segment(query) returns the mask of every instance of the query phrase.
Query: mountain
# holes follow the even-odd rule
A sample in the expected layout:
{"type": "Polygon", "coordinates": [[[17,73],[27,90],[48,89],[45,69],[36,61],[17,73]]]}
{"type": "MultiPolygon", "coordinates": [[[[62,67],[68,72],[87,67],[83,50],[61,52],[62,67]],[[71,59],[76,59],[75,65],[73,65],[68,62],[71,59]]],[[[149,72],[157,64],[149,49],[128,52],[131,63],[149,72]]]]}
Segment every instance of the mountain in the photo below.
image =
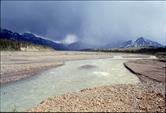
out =
{"type": "Polygon", "coordinates": [[[33,44],[40,45],[52,48],[56,50],[67,50],[67,49],[63,44],[59,44],[47,39],[44,39],[40,37],[38,37],[31,33],[26,33],[20,34],[16,32],[13,32],[9,30],[5,29],[1,29],[0,35],[0,39],[6,39],[15,41],[28,42],[33,44]]]}
{"type": "Polygon", "coordinates": [[[113,48],[119,48],[120,46],[123,42],[124,41],[112,41],[112,42],[101,47],[100,48],[108,49],[113,48]]]}
{"type": "Polygon", "coordinates": [[[116,48],[131,48],[135,47],[135,48],[139,47],[137,48],[142,47],[163,47],[163,45],[162,45],[157,42],[146,39],[142,37],[139,38],[134,41],[131,40],[127,41],[115,41],[103,46],[99,47],[94,46],[87,44],[84,43],[79,41],[68,45],[67,48],[70,50],[78,50],[91,49],[100,48],[98,49],[103,48],[103,49],[116,48]]]}
{"type": "Polygon", "coordinates": [[[72,43],[67,46],[69,50],[86,50],[91,49],[96,47],[96,46],[85,43],[81,42],[82,41],[78,41],[73,43],[72,43]]]}
{"type": "Polygon", "coordinates": [[[148,39],[141,37],[134,41],[131,40],[123,42],[121,41],[115,41],[111,43],[101,47],[95,46],[95,43],[94,45],[90,45],[82,42],[80,41],[75,42],[71,44],[66,45],[62,43],[58,43],[47,39],[42,38],[31,33],[26,33],[20,34],[16,32],[13,32],[9,30],[5,29],[1,29],[0,35],[0,39],[5,39],[13,41],[24,42],[26,42],[34,44],[43,46],[52,48],[56,50],[81,50],[88,49],[103,48],[107,49],[112,48],[122,48],[143,47],[162,47],[164,46],[158,43],[159,42],[152,41],[148,39]]]}
{"type": "Polygon", "coordinates": [[[142,37],[138,38],[134,43],[133,46],[136,47],[161,47],[164,45],[162,45],[157,42],[146,39],[142,37]]]}
{"type": "Polygon", "coordinates": [[[120,44],[120,48],[124,48],[125,47],[126,48],[131,47],[133,43],[132,40],[131,40],[124,42],[120,44]]]}
{"type": "Polygon", "coordinates": [[[69,44],[67,47],[71,50],[79,50],[84,48],[83,45],[85,45],[81,42],[76,42],[69,44]]]}
{"type": "Polygon", "coordinates": [[[132,40],[131,40],[121,43],[119,47],[121,48],[125,48],[138,47],[162,47],[164,46],[159,43],[154,41],[151,41],[151,40],[141,37],[137,39],[133,42],[132,40]]]}

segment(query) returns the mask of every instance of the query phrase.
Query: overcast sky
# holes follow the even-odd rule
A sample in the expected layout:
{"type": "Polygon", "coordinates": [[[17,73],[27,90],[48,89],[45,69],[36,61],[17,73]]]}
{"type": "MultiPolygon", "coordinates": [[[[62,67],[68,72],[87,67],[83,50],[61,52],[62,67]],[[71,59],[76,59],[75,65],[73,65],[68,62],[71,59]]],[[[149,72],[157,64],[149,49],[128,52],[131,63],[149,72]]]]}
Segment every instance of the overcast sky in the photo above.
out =
{"type": "Polygon", "coordinates": [[[44,1],[10,1],[6,2],[1,0],[1,27],[9,29],[20,33],[27,32],[31,32],[49,39],[56,41],[62,41],[66,43],[71,43],[75,41],[82,41],[90,44],[103,45],[105,44],[123,40],[134,40],[137,38],[142,36],[149,39],[165,44],[166,42],[166,2],[157,1],[153,2],[127,1],[121,2],[123,1],[107,1],[103,2],[91,1],[80,1],[76,2],[72,1],[67,2],[49,1],[48,2],[44,1]]]}

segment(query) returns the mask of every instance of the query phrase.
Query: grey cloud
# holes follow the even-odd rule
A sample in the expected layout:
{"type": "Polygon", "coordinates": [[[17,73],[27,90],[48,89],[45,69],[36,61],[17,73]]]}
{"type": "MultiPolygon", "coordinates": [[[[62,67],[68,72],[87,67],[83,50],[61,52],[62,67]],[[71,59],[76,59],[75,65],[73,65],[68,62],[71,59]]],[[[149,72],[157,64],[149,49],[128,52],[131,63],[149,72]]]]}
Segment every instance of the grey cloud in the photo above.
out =
{"type": "Polygon", "coordinates": [[[12,2],[6,2],[2,3],[2,27],[8,28],[20,32],[30,31],[50,38],[54,40],[62,39],[61,38],[68,33],[77,33],[78,35],[80,26],[82,20],[79,9],[78,9],[74,7],[76,4],[67,5],[67,3],[49,2],[40,1],[42,2],[25,1],[19,2],[14,1],[12,2]]]}
{"type": "Polygon", "coordinates": [[[134,2],[129,1],[121,2],[122,1],[114,2],[115,1],[107,2],[109,1],[101,2],[94,1],[92,2],[84,2],[80,1],[76,2],[69,1],[71,2],[45,1],[35,1],[37,2],[29,1],[13,1],[5,2],[3,1],[1,5],[1,27],[6,28],[19,32],[24,32],[29,31],[48,38],[54,40],[63,40],[67,34],[74,34],[81,40],[87,43],[99,45],[110,43],[117,41],[124,40],[135,39],[141,36],[149,38],[152,40],[157,41],[165,45],[166,25],[166,2],[146,2],[132,1],[134,2]]]}

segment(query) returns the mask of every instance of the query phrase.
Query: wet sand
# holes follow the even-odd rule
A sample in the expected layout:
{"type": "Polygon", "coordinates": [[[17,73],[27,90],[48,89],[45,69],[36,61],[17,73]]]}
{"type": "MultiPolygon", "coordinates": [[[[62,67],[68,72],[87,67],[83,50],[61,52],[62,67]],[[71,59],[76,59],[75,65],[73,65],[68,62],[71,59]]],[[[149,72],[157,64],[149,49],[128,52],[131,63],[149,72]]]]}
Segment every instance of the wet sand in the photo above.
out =
{"type": "Polygon", "coordinates": [[[166,66],[165,62],[163,62],[159,60],[142,59],[140,60],[129,61],[125,63],[124,62],[124,66],[128,69],[133,73],[140,79],[141,83],[149,89],[158,93],[159,93],[165,97],[166,78],[166,66]]]}

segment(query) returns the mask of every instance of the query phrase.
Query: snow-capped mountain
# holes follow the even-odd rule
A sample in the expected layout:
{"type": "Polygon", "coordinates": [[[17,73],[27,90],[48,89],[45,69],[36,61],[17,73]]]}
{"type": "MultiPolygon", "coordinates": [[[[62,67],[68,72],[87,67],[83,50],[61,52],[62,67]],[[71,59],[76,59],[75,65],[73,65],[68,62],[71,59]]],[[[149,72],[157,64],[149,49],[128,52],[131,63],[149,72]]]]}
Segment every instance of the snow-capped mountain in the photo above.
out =
{"type": "Polygon", "coordinates": [[[124,48],[135,47],[162,47],[164,46],[159,43],[154,41],[151,41],[151,40],[141,37],[137,39],[133,42],[132,40],[131,40],[124,42],[120,45],[120,48],[124,48]]]}
{"type": "Polygon", "coordinates": [[[142,37],[138,38],[134,43],[133,46],[136,47],[162,47],[162,45],[157,42],[149,40],[150,39],[146,39],[142,37]]]}

